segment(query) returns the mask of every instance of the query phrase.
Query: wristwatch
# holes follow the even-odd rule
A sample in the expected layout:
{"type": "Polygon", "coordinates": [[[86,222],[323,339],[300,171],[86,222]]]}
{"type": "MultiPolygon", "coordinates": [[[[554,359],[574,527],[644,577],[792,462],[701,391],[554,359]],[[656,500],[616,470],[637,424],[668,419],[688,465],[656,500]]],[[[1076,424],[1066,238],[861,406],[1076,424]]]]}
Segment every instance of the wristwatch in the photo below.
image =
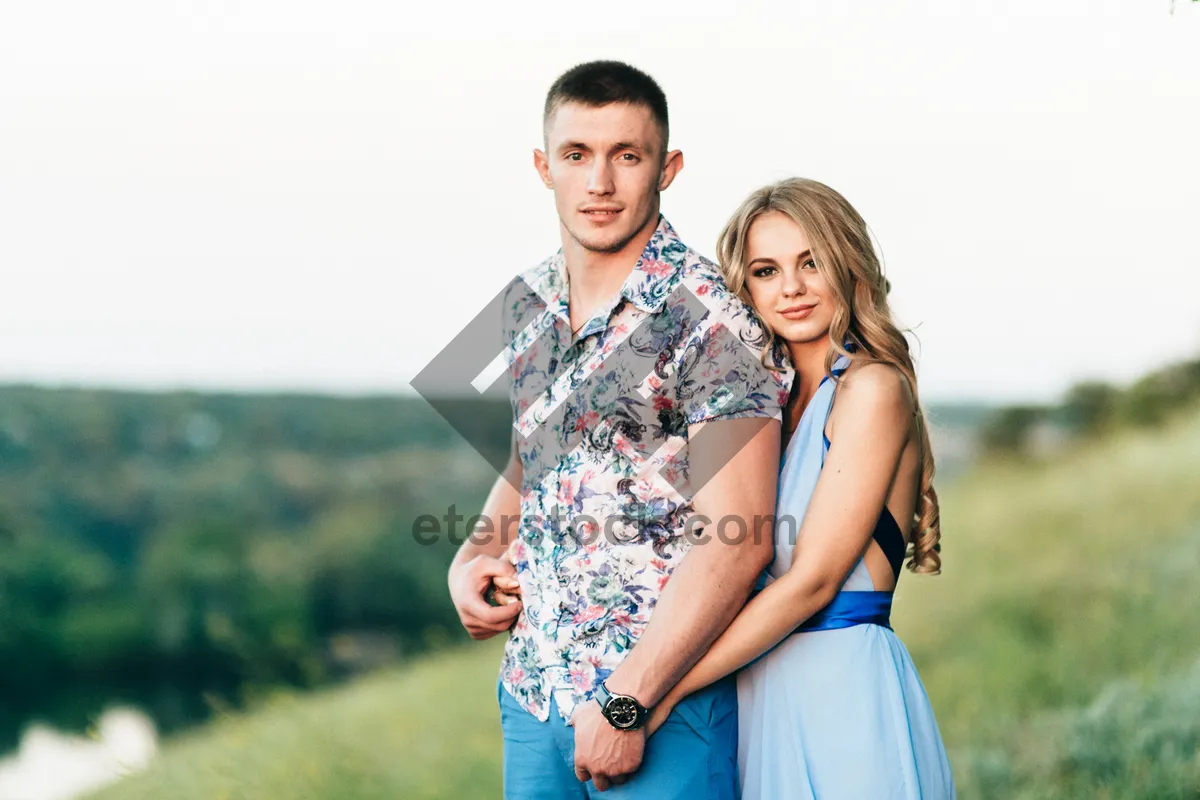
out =
{"type": "Polygon", "coordinates": [[[611,693],[602,681],[595,691],[593,697],[599,702],[604,716],[615,729],[626,731],[632,731],[641,728],[647,720],[650,714],[650,710],[643,706],[632,696],[611,693]]]}

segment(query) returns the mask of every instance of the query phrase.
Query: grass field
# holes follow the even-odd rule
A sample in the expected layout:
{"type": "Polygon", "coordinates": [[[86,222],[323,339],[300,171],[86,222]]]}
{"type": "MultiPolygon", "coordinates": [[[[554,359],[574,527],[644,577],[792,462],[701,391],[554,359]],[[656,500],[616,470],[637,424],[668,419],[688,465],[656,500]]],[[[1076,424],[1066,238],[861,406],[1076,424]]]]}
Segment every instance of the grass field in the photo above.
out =
{"type": "Polygon", "coordinates": [[[502,645],[498,640],[414,662],[402,670],[384,671],[343,688],[299,696],[280,694],[248,714],[231,714],[170,742],[160,760],[146,773],[125,780],[97,796],[109,800],[140,798],[147,800],[312,800],[330,798],[351,800],[498,797],[501,778],[495,684],[502,645]]]}
{"type": "Polygon", "coordinates": [[[934,703],[963,797],[1200,797],[1200,643],[1200,417],[1192,416],[1159,431],[1126,434],[1112,441],[1092,443],[1047,465],[999,464],[977,470],[946,492],[943,502],[945,573],[937,578],[903,577],[897,600],[896,627],[912,653],[934,703]],[[1106,747],[1122,756],[1098,755],[1106,747]]]}
{"type": "MultiPolygon", "coordinates": [[[[894,626],[913,654],[936,710],[963,798],[1200,798],[1200,417],[1194,415],[1160,430],[1126,433],[1104,442],[1092,443],[1045,464],[993,464],[975,470],[945,490],[943,500],[945,575],[933,578],[906,574],[901,580],[894,626]]],[[[279,698],[249,713],[229,716],[169,743],[151,770],[96,795],[103,800],[170,798],[208,800],[493,798],[500,797],[499,730],[494,691],[499,641],[446,652],[323,694],[279,698]]]]}

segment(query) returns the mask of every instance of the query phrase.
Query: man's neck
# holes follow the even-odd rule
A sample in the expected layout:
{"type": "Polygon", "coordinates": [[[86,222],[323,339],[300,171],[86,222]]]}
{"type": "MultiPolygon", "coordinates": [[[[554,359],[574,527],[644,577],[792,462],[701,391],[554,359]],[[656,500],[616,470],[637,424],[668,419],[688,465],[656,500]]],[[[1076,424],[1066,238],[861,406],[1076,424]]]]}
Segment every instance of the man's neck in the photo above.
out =
{"type": "Polygon", "coordinates": [[[608,253],[592,251],[582,247],[563,227],[562,231],[564,260],[569,282],[569,296],[568,300],[572,329],[579,330],[600,306],[610,300],[620,289],[637,264],[645,248],[658,226],[659,216],[657,212],[652,214],[646,225],[621,250],[608,253]]]}

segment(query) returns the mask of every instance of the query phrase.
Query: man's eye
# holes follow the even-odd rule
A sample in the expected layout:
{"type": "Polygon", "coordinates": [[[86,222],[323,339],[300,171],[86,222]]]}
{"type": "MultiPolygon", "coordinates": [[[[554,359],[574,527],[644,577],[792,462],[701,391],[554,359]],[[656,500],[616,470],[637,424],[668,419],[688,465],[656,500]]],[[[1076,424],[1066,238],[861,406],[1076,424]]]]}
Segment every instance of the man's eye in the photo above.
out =
{"type": "Polygon", "coordinates": [[[627,161],[637,161],[637,156],[631,153],[623,154],[622,158],[627,161]]]}
{"type": "Polygon", "coordinates": [[[570,153],[565,157],[571,161],[581,161],[583,157],[581,153],[570,153]]]}

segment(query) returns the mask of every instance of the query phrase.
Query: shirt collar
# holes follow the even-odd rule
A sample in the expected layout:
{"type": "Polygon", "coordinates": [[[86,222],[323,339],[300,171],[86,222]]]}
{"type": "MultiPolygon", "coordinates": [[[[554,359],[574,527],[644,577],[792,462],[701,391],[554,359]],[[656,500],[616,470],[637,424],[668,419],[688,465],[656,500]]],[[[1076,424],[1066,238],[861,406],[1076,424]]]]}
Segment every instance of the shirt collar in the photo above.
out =
{"type": "Polygon", "coordinates": [[[635,267],[622,286],[621,295],[642,310],[651,313],[658,311],[677,284],[688,250],[666,218],[660,214],[658,224],[635,267]]]}

